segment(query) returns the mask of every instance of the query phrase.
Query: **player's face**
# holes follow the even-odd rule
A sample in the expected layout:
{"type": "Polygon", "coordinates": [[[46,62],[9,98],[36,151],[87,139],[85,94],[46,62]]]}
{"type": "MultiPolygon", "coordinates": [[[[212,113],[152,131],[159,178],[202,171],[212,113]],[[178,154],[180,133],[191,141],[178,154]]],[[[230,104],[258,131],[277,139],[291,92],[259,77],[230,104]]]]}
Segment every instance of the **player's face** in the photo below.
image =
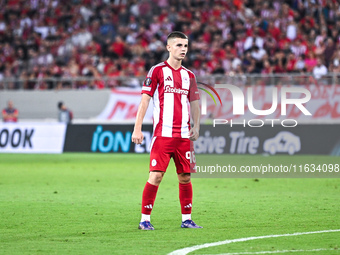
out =
{"type": "Polygon", "coordinates": [[[170,53],[170,56],[176,59],[177,60],[183,60],[188,50],[188,41],[187,39],[177,38],[173,38],[175,39],[170,39],[168,42],[167,48],[170,53]]]}

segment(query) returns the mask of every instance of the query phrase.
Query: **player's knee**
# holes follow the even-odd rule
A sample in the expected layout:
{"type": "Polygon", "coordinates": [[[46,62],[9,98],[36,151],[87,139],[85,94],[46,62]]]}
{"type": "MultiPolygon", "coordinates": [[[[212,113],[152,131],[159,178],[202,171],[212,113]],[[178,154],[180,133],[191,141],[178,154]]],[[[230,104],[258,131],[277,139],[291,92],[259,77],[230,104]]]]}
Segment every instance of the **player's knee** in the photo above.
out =
{"type": "Polygon", "coordinates": [[[164,175],[164,172],[154,171],[152,172],[150,172],[149,179],[148,181],[150,184],[158,186],[161,182],[164,175]]]}
{"type": "Polygon", "coordinates": [[[191,179],[191,177],[189,173],[180,173],[182,174],[178,174],[178,176],[179,182],[183,184],[190,183],[191,179]]]}

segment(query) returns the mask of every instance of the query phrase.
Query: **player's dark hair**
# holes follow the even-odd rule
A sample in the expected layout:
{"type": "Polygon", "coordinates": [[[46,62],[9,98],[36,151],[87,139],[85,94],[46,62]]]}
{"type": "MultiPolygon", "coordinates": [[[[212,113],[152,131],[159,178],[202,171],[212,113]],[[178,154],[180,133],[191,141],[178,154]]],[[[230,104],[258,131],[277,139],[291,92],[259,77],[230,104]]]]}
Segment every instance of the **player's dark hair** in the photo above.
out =
{"type": "Polygon", "coordinates": [[[63,102],[59,101],[61,102],[58,102],[58,109],[61,109],[62,105],[63,107],[63,102]]]}
{"type": "Polygon", "coordinates": [[[188,35],[187,37],[184,33],[177,31],[173,31],[175,32],[170,33],[167,38],[167,42],[169,39],[179,38],[184,39],[188,39],[188,35]]]}

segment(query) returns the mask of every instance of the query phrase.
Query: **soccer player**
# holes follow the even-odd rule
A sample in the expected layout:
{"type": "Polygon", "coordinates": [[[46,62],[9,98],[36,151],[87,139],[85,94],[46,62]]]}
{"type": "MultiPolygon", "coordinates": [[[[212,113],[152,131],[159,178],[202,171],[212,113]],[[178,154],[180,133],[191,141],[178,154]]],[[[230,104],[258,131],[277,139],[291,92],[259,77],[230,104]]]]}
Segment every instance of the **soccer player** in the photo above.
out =
{"type": "Polygon", "coordinates": [[[142,127],[142,123],[151,98],[153,98],[153,115],[154,123],[153,138],[151,144],[149,174],[149,178],[144,188],[142,199],[142,214],[141,221],[138,228],[144,230],[154,230],[153,226],[150,222],[150,215],[152,211],[158,188],[169,164],[170,158],[174,159],[179,182],[179,197],[181,206],[182,218],[182,228],[201,228],[191,219],[192,201],[193,191],[190,176],[190,160],[192,144],[199,136],[200,113],[199,104],[199,95],[196,82],[196,77],[192,72],[181,65],[184,58],[188,50],[188,37],[181,32],[173,32],[168,35],[166,48],[169,52],[169,58],[165,61],[156,65],[151,68],[143,85],[142,90],[142,98],[137,113],[136,120],[132,137],[132,141],[137,144],[141,144],[143,140],[142,127]],[[190,114],[193,118],[194,126],[190,128],[190,114]]]}

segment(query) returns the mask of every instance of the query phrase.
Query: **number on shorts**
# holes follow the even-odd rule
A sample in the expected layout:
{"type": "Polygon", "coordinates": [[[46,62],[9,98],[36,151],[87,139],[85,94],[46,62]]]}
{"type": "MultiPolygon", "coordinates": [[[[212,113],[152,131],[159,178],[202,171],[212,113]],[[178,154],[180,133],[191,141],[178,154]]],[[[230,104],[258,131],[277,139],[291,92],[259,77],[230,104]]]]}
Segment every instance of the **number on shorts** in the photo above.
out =
{"type": "Polygon", "coordinates": [[[196,163],[195,152],[193,151],[187,151],[186,154],[186,158],[190,160],[190,163],[196,163]]]}

